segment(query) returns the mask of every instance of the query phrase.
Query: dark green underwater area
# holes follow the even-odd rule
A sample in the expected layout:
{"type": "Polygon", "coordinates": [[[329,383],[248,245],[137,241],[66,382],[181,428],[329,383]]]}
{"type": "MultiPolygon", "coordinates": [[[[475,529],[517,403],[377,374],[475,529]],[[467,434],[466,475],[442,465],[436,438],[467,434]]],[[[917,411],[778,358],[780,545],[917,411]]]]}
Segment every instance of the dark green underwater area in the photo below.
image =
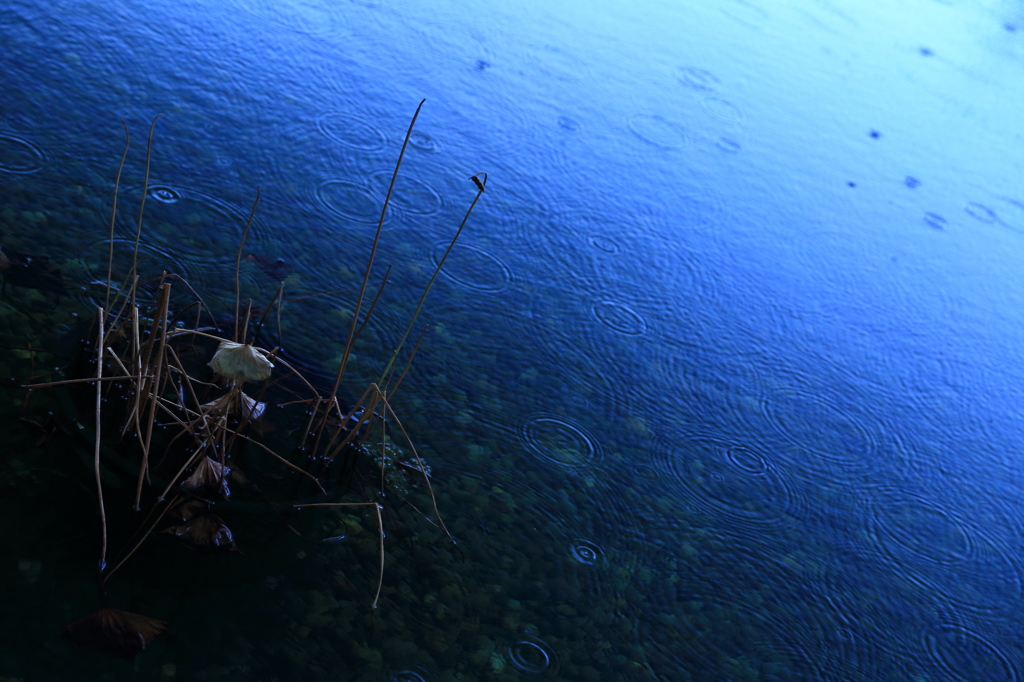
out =
{"type": "Polygon", "coordinates": [[[916,0],[900,5],[829,0],[548,4],[228,0],[221,3],[30,2],[0,2],[0,277],[0,682],[65,680],[382,681],[1002,682],[1022,679],[1024,362],[1024,150],[1018,114],[1024,107],[1024,12],[1010,0],[916,0]]]}

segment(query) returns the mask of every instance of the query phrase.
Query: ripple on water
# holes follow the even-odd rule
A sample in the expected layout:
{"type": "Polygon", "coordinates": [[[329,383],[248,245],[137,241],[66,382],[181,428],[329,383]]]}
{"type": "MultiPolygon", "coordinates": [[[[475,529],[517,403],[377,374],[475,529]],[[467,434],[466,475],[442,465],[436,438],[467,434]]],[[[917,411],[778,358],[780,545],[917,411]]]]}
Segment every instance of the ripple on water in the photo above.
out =
{"type": "Polygon", "coordinates": [[[799,457],[792,463],[803,471],[823,472],[834,480],[834,484],[841,484],[840,478],[844,477],[848,480],[855,475],[870,470],[877,448],[877,439],[871,426],[872,420],[836,398],[829,396],[826,390],[794,387],[770,392],[761,398],[761,413],[775,431],[807,457],[799,457]]]}
{"type": "Polygon", "coordinates": [[[820,628],[850,656],[863,657],[867,654],[876,659],[882,651],[886,656],[918,658],[924,654],[917,645],[917,639],[931,614],[922,614],[917,605],[921,603],[915,587],[900,579],[902,572],[896,566],[896,574],[875,549],[851,542],[839,542],[830,554],[831,560],[818,579],[819,587],[809,596],[820,628]],[[877,593],[879,597],[866,609],[862,594],[877,593]]]}
{"type": "Polygon", "coordinates": [[[569,556],[576,561],[582,564],[589,566],[597,565],[604,560],[604,553],[600,546],[585,540],[573,540],[569,549],[569,556]]]}
{"type": "Polygon", "coordinates": [[[708,97],[701,101],[702,108],[711,116],[725,122],[735,124],[741,124],[745,122],[746,116],[737,106],[727,100],[715,97],[708,97]]]}
{"type": "Polygon", "coordinates": [[[441,145],[435,138],[424,132],[414,129],[409,138],[409,145],[418,150],[431,153],[437,152],[441,149],[441,145]]]}
{"type": "MultiPolygon", "coordinates": [[[[171,246],[177,243],[172,240],[185,236],[205,241],[211,248],[228,247],[230,252],[235,251],[251,214],[251,206],[242,206],[209,192],[191,187],[182,187],[153,182],[148,185],[148,195],[156,203],[146,203],[146,226],[154,226],[160,224],[172,225],[175,229],[170,233],[165,233],[163,229],[151,229],[152,233],[144,232],[143,238],[172,239],[171,246]]],[[[250,227],[246,244],[251,244],[253,240],[265,240],[271,238],[270,230],[257,212],[250,227]]],[[[140,193],[141,187],[125,188],[127,194],[140,193]]]]}
{"type": "Polygon", "coordinates": [[[557,659],[552,649],[542,640],[536,637],[527,635],[526,637],[510,645],[507,650],[508,657],[514,667],[523,672],[537,674],[546,672],[557,666],[557,659]]]}
{"type": "Polygon", "coordinates": [[[872,490],[874,502],[871,509],[871,519],[874,530],[882,544],[882,549],[901,565],[924,563],[950,564],[968,561],[976,552],[972,534],[963,520],[953,512],[923,498],[915,497],[897,489],[884,488],[872,490]]]}
{"type": "Polygon", "coordinates": [[[981,630],[957,624],[943,623],[925,634],[925,646],[932,660],[942,674],[941,679],[974,682],[982,680],[994,682],[1013,682],[1020,679],[1019,664],[1013,661],[1019,658],[1019,653],[1013,648],[1007,649],[1007,644],[1017,632],[999,640],[985,636],[981,630]]]}
{"type": "Polygon", "coordinates": [[[557,122],[560,128],[568,132],[575,132],[579,130],[580,126],[578,122],[569,116],[562,115],[557,118],[557,122]]]}
{"type": "Polygon", "coordinates": [[[149,196],[153,199],[162,203],[176,203],[181,200],[181,196],[175,188],[164,186],[151,186],[149,189],[149,196]]]}
{"type": "Polygon", "coordinates": [[[671,351],[664,357],[651,362],[654,378],[654,395],[669,401],[673,412],[682,423],[705,428],[721,428],[731,433],[739,429],[755,434],[764,426],[760,414],[760,397],[767,391],[768,377],[763,370],[766,360],[756,354],[745,352],[743,338],[730,339],[719,336],[704,338],[696,335],[713,324],[693,321],[694,333],[684,340],[677,339],[667,340],[665,347],[671,351]]]}
{"type": "MultiPolygon", "coordinates": [[[[482,293],[497,293],[506,289],[513,280],[512,270],[502,259],[483,248],[457,241],[448,257],[441,272],[442,276],[465,288],[482,293]]],[[[430,254],[431,262],[436,267],[450,244],[450,240],[435,242],[430,254]]]]}
{"type": "Polygon", "coordinates": [[[719,7],[722,12],[727,16],[746,26],[756,28],[764,25],[769,20],[769,14],[761,7],[745,0],[731,0],[722,3],[719,7]]]}
{"type": "Polygon", "coordinates": [[[763,532],[766,526],[783,522],[794,513],[797,499],[784,472],[771,461],[766,453],[755,446],[719,435],[683,434],[676,441],[659,443],[657,453],[659,467],[669,471],[683,488],[683,494],[687,501],[701,511],[724,521],[736,532],[750,533],[756,537],[763,532]]]}
{"type": "Polygon", "coordinates": [[[609,300],[603,300],[592,304],[590,309],[593,316],[601,323],[613,330],[629,336],[637,336],[642,335],[647,331],[648,325],[643,315],[626,303],[609,300]]]}
{"type": "Polygon", "coordinates": [[[582,81],[592,74],[591,66],[587,61],[559,46],[548,44],[536,44],[527,47],[527,58],[540,72],[557,80],[568,82],[582,81]]]}
{"type": "Polygon", "coordinates": [[[1022,594],[1021,571],[1011,549],[981,525],[938,503],[893,487],[872,489],[869,499],[869,521],[880,552],[891,566],[897,567],[904,576],[932,598],[950,604],[962,612],[972,612],[997,617],[1013,609],[1022,594]]]}
{"type": "Polygon", "coordinates": [[[923,217],[923,221],[929,226],[937,230],[944,230],[948,225],[948,220],[941,215],[933,212],[926,212],[923,217]]]}
{"type": "Polygon", "coordinates": [[[725,212],[724,200],[721,195],[709,188],[703,188],[699,190],[683,190],[672,198],[672,206],[681,222],[680,227],[705,227],[714,226],[719,224],[725,212]]]}
{"type": "Polygon", "coordinates": [[[622,251],[618,238],[614,235],[602,234],[593,234],[587,237],[588,243],[597,250],[603,253],[611,255],[619,255],[622,251]]]}
{"type": "Polygon", "coordinates": [[[714,91],[721,83],[718,77],[711,72],[705,69],[689,66],[678,68],[677,77],[680,83],[686,87],[696,90],[703,91],[714,91]]]}
{"type": "MultiPolygon", "coordinates": [[[[722,589],[712,592],[709,586],[696,593],[680,589],[671,594],[660,594],[651,600],[658,607],[645,614],[640,624],[645,649],[667,661],[658,661],[653,666],[656,670],[668,666],[701,671],[701,680],[735,680],[735,661],[742,660],[749,670],[771,667],[784,672],[776,679],[797,680],[826,680],[815,652],[818,644],[810,628],[792,626],[795,616],[785,613],[785,605],[774,603],[763,587],[748,590],[746,594],[729,594],[722,589]]],[[[689,581],[678,581],[683,586],[689,581]]]]}
{"type": "Polygon", "coordinates": [[[234,4],[258,21],[258,27],[297,33],[301,35],[325,37],[337,35],[345,24],[339,12],[340,4],[330,3],[320,3],[309,0],[290,0],[286,5],[268,0],[243,0],[234,4]]]}
{"type": "MultiPolygon", "coordinates": [[[[233,264],[226,260],[220,261],[210,258],[203,258],[182,249],[175,249],[144,239],[139,244],[139,263],[138,270],[143,281],[159,277],[163,271],[180,276],[196,289],[204,283],[203,274],[217,271],[225,272],[221,269],[233,264]]],[[[135,247],[135,238],[121,237],[114,237],[114,265],[121,267],[123,272],[127,272],[131,265],[131,257],[135,247]]],[[[110,243],[109,239],[104,241],[105,249],[110,243]]],[[[114,280],[119,276],[115,271],[114,280]]]]}
{"type": "Polygon", "coordinates": [[[998,216],[999,222],[1008,229],[1014,232],[1020,233],[1024,233],[1024,203],[1015,199],[1005,197],[1001,197],[997,204],[998,208],[994,211],[998,216]]]}
{"type": "Polygon", "coordinates": [[[316,199],[325,208],[338,216],[364,224],[375,224],[379,221],[384,200],[383,196],[377,196],[370,188],[365,185],[343,180],[327,180],[320,183],[316,189],[316,199]]]}
{"type": "MultiPolygon", "coordinates": [[[[402,211],[416,216],[432,216],[441,213],[445,207],[445,203],[439,191],[434,188],[430,183],[405,173],[400,173],[396,181],[394,190],[389,204],[402,211]]],[[[393,176],[393,170],[383,170],[373,173],[370,177],[370,184],[381,197],[385,196],[393,176]]]]}
{"type": "Polygon", "coordinates": [[[721,151],[728,154],[738,154],[742,149],[741,145],[734,140],[724,137],[719,137],[715,144],[716,147],[721,151]]]}
{"type": "Polygon", "coordinates": [[[965,207],[965,212],[974,219],[986,224],[993,224],[999,219],[994,210],[983,204],[976,202],[969,202],[965,207]]]}
{"type": "Polygon", "coordinates": [[[0,132],[0,172],[15,174],[31,174],[40,170],[46,165],[46,156],[40,148],[29,141],[12,133],[0,132]]]}
{"type": "Polygon", "coordinates": [[[666,119],[660,115],[646,114],[635,114],[628,121],[629,128],[637,138],[653,146],[667,150],[679,149],[688,143],[688,138],[685,130],[677,124],[666,119]]]}
{"type": "Polygon", "coordinates": [[[345,112],[326,112],[317,117],[317,127],[325,136],[347,148],[367,152],[374,152],[383,150],[387,143],[387,137],[380,126],[376,122],[353,113],[345,112]]]}
{"type": "Polygon", "coordinates": [[[584,428],[560,417],[542,415],[531,418],[520,426],[520,438],[529,452],[546,461],[567,469],[579,469],[593,466],[603,458],[600,444],[584,428]]]}
{"type": "MultiPolygon", "coordinates": [[[[154,182],[147,189],[150,200],[146,205],[141,244],[151,251],[148,261],[140,266],[143,272],[158,273],[164,269],[175,269],[195,287],[219,287],[218,283],[234,271],[234,256],[251,211],[203,191],[154,182]]],[[[136,217],[126,212],[119,214],[117,229],[118,253],[131,252],[137,228],[136,217]]],[[[257,214],[252,222],[246,244],[248,248],[258,251],[260,245],[269,243],[269,229],[257,214]]],[[[243,280],[259,287],[259,278],[245,274],[249,269],[243,268],[243,280]]],[[[141,193],[141,187],[125,188],[125,195],[136,196],[141,193]]]]}

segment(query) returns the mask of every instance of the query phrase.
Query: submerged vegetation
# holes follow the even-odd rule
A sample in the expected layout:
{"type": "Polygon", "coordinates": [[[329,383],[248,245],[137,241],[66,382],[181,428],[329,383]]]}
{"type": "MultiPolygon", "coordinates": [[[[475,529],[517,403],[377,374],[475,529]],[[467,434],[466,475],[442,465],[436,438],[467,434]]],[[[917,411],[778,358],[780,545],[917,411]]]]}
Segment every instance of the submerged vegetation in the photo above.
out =
{"type": "MultiPolygon", "coordinates": [[[[78,316],[73,324],[81,346],[60,368],[46,377],[37,370],[36,357],[44,352],[36,339],[14,350],[32,362],[22,418],[43,436],[70,421],[92,446],[90,466],[95,494],[90,512],[98,515],[97,559],[101,608],[65,626],[65,636],[77,644],[129,659],[168,628],[162,620],[106,605],[111,583],[146,545],[167,537],[194,549],[197,554],[240,553],[245,543],[228,526],[255,503],[277,515],[284,527],[306,537],[294,519],[299,510],[368,514],[379,535],[379,573],[372,605],[376,608],[384,573],[384,544],[389,506],[399,501],[416,510],[450,540],[431,488],[430,472],[392,405],[426,328],[413,335],[428,292],[484,190],[487,174],[471,176],[477,190],[443,257],[428,280],[403,333],[375,380],[347,394],[342,391],[355,343],[373,313],[388,278],[386,273],[372,296],[370,283],[385,216],[421,103],[412,118],[385,197],[332,385],[320,386],[267,341],[275,318],[278,335],[286,285],[282,282],[272,300],[256,303],[243,297],[239,276],[247,236],[260,199],[258,190],[235,257],[233,310],[214,310],[181,274],[165,270],[153,280],[141,277],[139,268],[153,136],[158,116],[149,128],[145,174],[129,268],[115,281],[115,227],[121,176],[131,143],[127,125],[110,218],[110,247],[105,280],[96,284],[95,309],[78,316]],[[41,390],[56,392],[64,413],[40,418],[33,410],[33,397],[41,390]]],[[[7,283],[60,293],[63,289],[60,274],[45,261],[5,248],[0,263],[7,283]]],[[[334,538],[309,538],[320,543],[334,538]]]]}

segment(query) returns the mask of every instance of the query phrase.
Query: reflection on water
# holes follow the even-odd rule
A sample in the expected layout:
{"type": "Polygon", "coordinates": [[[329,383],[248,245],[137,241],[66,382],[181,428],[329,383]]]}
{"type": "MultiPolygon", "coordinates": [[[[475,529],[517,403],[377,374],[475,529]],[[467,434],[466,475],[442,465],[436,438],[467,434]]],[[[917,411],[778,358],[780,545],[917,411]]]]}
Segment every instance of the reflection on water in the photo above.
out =
{"type": "MultiPolygon", "coordinates": [[[[1015,140],[1014,17],[969,3],[923,3],[913,8],[801,0],[788,7],[734,0],[703,9],[660,3],[525,8],[509,3],[462,6],[296,0],[204,6],[183,3],[42,5],[7,2],[0,38],[9,56],[0,137],[0,251],[38,255],[63,286],[48,288],[8,270],[0,311],[0,400],[5,438],[0,473],[6,607],[27,617],[0,625],[0,675],[13,679],[229,679],[904,680],[1012,680],[1024,677],[1020,519],[1021,303],[1024,208],[1012,183],[1023,160],[1015,140]],[[258,186],[262,196],[241,259],[239,286],[262,312],[283,281],[284,306],[266,317],[265,336],[282,345],[281,358],[328,385],[340,359],[367,254],[409,116],[422,96],[428,101],[412,135],[385,224],[371,287],[390,277],[355,349],[341,398],[353,401],[388,361],[475,191],[469,176],[487,170],[488,188],[425,302],[420,321],[429,328],[393,405],[432,471],[432,487],[454,547],[434,523],[429,496],[385,497],[388,530],[380,608],[370,612],[379,562],[373,514],[303,512],[287,526],[273,505],[240,504],[230,511],[243,556],[200,557],[147,541],[107,600],[170,621],[171,631],[130,664],[86,655],[59,639],[60,627],[96,607],[92,445],[81,427],[91,418],[36,392],[25,408],[24,377],[44,377],[73,356],[107,268],[111,199],[126,118],[133,135],[114,224],[114,279],[129,274],[144,167],[144,124],[159,111],[140,254],[147,283],[170,271],[196,286],[218,322],[232,322],[237,246],[258,186]],[[928,26],[927,49],[908,26],[928,26]]],[[[267,431],[300,429],[277,419],[268,404],[267,431]]]]}

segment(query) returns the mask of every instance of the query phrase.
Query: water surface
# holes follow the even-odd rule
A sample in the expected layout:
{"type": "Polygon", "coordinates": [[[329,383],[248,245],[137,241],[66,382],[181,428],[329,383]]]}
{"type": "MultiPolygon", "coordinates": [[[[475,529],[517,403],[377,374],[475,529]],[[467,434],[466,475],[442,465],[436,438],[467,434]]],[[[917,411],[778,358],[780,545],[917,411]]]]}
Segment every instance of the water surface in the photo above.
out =
{"type": "MultiPolygon", "coordinates": [[[[8,287],[0,307],[8,346],[36,337],[59,345],[57,321],[89,307],[92,281],[104,276],[110,203],[125,120],[133,135],[115,241],[126,250],[141,192],[145,130],[157,112],[143,268],[181,272],[224,311],[231,304],[235,248],[257,188],[262,196],[247,248],[265,262],[285,261],[291,293],[343,292],[291,305],[282,323],[285,351],[315,377],[331,377],[393,163],[417,102],[427,99],[407,153],[377,259],[393,276],[352,372],[352,397],[379,372],[475,191],[468,176],[486,170],[489,186],[427,301],[428,334],[395,406],[432,467],[439,505],[457,546],[415,513],[402,512],[389,542],[383,600],[371,616],[377,557],[371,518],[325,519],[319,531],[346,540],[313,546],[284,531],[271,511],[239,515],[236,533],[249,536],[242,558],[145,560],[110,598],[172,622],[172,631],[130,664],[76,651],[58,637],[64,624],[96,606],[91,479],[62,460],[35,461],[18,388],[4,387],[3,600],[10,612],[0,635],[0,674],[8,679],[160,679],[971,680],[1016,680],[1023,676],[1020,434],[1024,197],[1021,193],[1024,13],[1011,1],[915,0],[900,7],[830,0],[577,5],[309,2],[3,4],[4,100],[0,122],[0,242],[59,265],[71,295],[8,287]]],[[[241,274],[246,293],[266,302],[278,284],[250,262],[241,274]]]]}

